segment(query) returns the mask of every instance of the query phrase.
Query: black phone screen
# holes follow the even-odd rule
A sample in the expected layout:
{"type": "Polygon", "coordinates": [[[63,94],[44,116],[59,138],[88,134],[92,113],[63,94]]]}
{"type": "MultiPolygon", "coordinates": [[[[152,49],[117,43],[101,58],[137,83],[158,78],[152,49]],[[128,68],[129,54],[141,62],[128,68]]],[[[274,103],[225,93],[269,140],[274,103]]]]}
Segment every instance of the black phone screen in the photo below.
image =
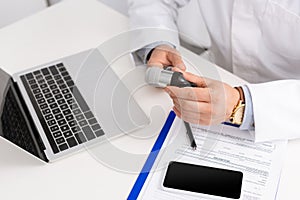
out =
{"type": "Polygon", "coordinates": [[[215,168],[190,164],[172,161],[169,164],[163,183],[163,187],[169,188],[187,191],[217,196],[236,199],[239,199],[241,194],[241,189],[243,176],[243,172],[229,170],[225,169],[215,168]]]}

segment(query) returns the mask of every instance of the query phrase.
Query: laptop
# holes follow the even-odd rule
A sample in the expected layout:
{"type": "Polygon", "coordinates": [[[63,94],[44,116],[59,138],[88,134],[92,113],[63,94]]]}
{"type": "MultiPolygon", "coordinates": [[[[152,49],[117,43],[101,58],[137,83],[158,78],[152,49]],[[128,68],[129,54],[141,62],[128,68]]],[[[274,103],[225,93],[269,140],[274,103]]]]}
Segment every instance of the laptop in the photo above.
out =
{"type": "Polygon", "coordinates": [[[0,68],[0,136],[25,152],[30,154],[46,162],[52,162],[71,154],[78,152],[86,147],[97,144],[122,135],[130,133],[149,124],[149,119],[134,99],[130,92],[111,68],[100,52],[96,49],[91,49],[86,51],[73,55],[14,74],[11,76],[0,68]]]}

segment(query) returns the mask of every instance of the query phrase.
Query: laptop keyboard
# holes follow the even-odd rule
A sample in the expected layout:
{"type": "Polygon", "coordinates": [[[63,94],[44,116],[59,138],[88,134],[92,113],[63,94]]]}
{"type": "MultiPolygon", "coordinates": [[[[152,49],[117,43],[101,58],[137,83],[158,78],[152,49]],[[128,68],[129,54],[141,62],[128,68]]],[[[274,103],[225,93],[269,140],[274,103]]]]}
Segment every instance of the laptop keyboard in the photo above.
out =
{"type": "Polygon", "coordinates": [[[21,79],[28,93],[32,103],[38,116],[54,154],[61,152],[104,135],[104,132],[86,103],[71,77],[62,63],[44,68],[21,76],[21,79]]]}

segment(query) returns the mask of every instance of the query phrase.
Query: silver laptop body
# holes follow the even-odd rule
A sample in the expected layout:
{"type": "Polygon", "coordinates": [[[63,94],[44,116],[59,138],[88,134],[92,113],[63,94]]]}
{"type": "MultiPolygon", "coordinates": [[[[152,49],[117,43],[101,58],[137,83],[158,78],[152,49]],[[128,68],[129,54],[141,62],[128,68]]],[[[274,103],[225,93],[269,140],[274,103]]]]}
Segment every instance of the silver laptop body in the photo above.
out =
{"type": "Polygon", "coordinates": [[[149,120],[132,96],[130,92],[110,67],[104,57],[96,49],[92,49],[45,64],[14,74],[12,78],[7,75],[3,70],[1,70],[0,77],[2,81],[0,89],[1,95],[1,105],[0,135],[22,149],[47,162],[51,162],[68,155],[72,154],[92,145],[103,142],[121,135],[130,133],[147,125],[149,120]],[[19,111],[13,111],[17,106],[19,111]]]}

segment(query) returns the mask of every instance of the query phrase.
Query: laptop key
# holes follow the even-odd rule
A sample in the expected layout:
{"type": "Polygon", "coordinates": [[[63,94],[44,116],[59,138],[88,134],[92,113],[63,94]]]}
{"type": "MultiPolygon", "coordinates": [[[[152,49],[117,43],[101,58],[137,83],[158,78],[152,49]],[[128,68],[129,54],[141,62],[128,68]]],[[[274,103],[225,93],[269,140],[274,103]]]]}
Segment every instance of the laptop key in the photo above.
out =
{"type": "Polygon", "coordinates": [[[69,125],[64,125],[60,127],[60,128],[63,132],[68,130],[71,129],[67,126],[69,125]]]}
{"type": "Polygon", "coordinates": [[[71,110],[69,109],[65,110],[63,112],[64,115],[68,115],[71,114],[71,110]]]}
{"type": "Polygon", "coordinates": [[[80,121],[84,119],[84,117],[81,113],[80,115],[77,115],[76,118],[79,122],[80,121]]]}
{"type": "Polygon", "coordinates": [[[40,107],[42,110],[47,108],[49,106],[46,104],[41,104],[40,107]]]}
{"type": "Polygon", "coordinates": [[[72,127],[71,129],[73,133],[75,133],[79,131],[80,131],[80,127],[78,126],[74,126],[76,127],[72,127]]]}
{"type": "Polygon", "coordinates": [[[75,100],[72,98],[73,99],[68,99],[67,102],[70,106],[72,104],[75,103],[75,100]]]}
{"type": "Polygon", "coordinates": [[[102,128],[100,126],[99,124],[96,124],[92,126],[92,129],[95,131],[102,128]]]}
{"type": "Polygon", "coordinates": [[[58,138],[58,137],[62,136],[62,133],[59,131],[55,132],[54,131],[53,136],[54,138],[58,138]]]}
{"type": "Polygon", "coordinates": [[[46,109],[41,112],[45,115],[51,113],[50,109],[46,108],[48,109],[46,109]]]}
{"type": "Polygon", "coordinates": [[[61,89],[63,89],[67,88],[66,84],[63,84],[59,85],[60,90],[61,89]]]}
{"type": "Polygon", "coordinates": [[[57,103],[52,103],[54,104],[50,104],[50,108],[53,109],[58,107],[57,103]]]}
{"type": "Polygon", "coordinates": [[[37,101],[39,105],[40,104],[45,103],[45,100],[46,99],[42,98],[37,101]]]}
{"type": "Polygon", "coordinates": [[[45,116],[45,119],[48,120],[53,119],[53,115],[51,114],[49,114],[45,116]]]}
{"type": "Polygon", "coordinates": [[[90,125],[97,123],[97,120],[94,118],[90,119],[88,121],[90,125]]]}
{"type": "Polygon", "coordinates": [[[74,104],[70,105],[70,108],[73,110],[78,108],[78,104],[74,104]]]}
{"type": "Polygon", "coordinates": [[[38,80],[38,82],[39,84],[43,84],[47,82],[43,79],[42,79],[38,80]]]}
{"type": "Polygon", "coordinates": [[[50,126],[52,126],[56,124],[56,122],[53,118],[52,120],[50,120],[46,123],[50,126]]]}
{"type": "Polygon", "coordinates": [[[56,139],[57,144],[61,144],[61,143],[65,142],[65,139],[62,137],[56,139]]]}
{"type": "Polygon", "coordinates": [[[60,79],[56,81],[58,85],[63,84],[65,82],[61,79],[60,79]]]}
{"type": "Polygon", "coordinates": [[[79,122],[79,125],[82,127],[88,125],[87,121],[85,120],[83,120],[79,122]]]}
{"type": "Polygon", "coordinates": [[[54,80],[51,80],[47,81],[48,84],[51,85],[55,83],[54,80]]]}
{"type": "Polygon", "coordinates": [[[50,66],[49,68],[52,74],[54,75],[58,74],[58,72],[55,66],[50,66]]]}
{"type": "Polygon", "coordinates": [[[52,76],[50,74],[49,76],[45,76],[45,78],[47,81],[52,80],[52,76]]]}
{"type": "Polygon", "coordinates": [[[65,100],[64,99],[61,99],[57,100],[57,102],[60,106],[61,105],[65,103],[65,100]]]}
{"type": "Polygon", "coordinates": [[[62,125],[66,124],[66,120],[64,119],[62,119],[58,121],[58,125],[62,126],[62,125]]]}
{"type": "Polygon", "coordinates": [[[38,80],[43,79],[43,76],[41,75],[37,75],[36,78],[38,80]]]}
{"type": "Polygon", "coordinates": [[[74,137],[71,137],[67,139],[67,142],[70,147],[73,147],[77,145],[77,143],[74,137]]]}
{"type": "Polygon", "coordinates": [[[42,91],[38,88],[36,89],[34,89],[33,92],[35,94],[40,93],[42,91]]]}
{"type": "Polygon", "coordinates": [[[70,121],[74,119],[73,115],[70,115],[66,116],[67,121],[70,121]]]}
{"type": "Polygon", "coordinates": [[[63,144],[59,146],[60,151],[64,151],[64,150],[68,149],[68,147],[66,143],[63,144]]]}
{"type": "Polygon", "coordinates": [[[34,77],[32,73],[29,73],[25,75],[28,81],[29,80],[34,78],[34,77]]]}
{"type": "Polygon", "coordinates": [[[55,126],[50,127],[51,132],[54,132],[59,130],[59,128],[56,124],[55,126]]]}
{"type": "Polygon", "coordinates": [[[37,70],[32,73],[35,75],[39,75],[41,72],[38,70],[37,70]]]}
{"type": "Polygon", "coordinates": [[[60,109],[57,108],[53,110],[52,111],[54,115],[61,113],[60,109]]]}
{"type": "Polygon", "coordinates": [[[64,68],[64,67],[63,63],[58,63],[56,66],[59,68],[64,68]]]}
{"type": "Polygon", "coordinates": [[[49,75],[50,73],[48,69],[47,68],[44,68],[42,69],[41,70],[44,75],[49,75]]]}
{"type": "Polygon", "coordinates": [[[60,70],[58,71],[62,72],[66,72],[66,68],[64,67],[62,67],[58,69],[60,70]]]}
{"type": "Polygon", "coordinates": [[[60,70],[62,72],[61,75],[64,76],[68,76],[69,75],[67,71],[63,71],[63,72],[60,70]]]}
{"type": "Polygon", "coordinates": [[[61,99],[63,96],[60,94],[56,94],[58,95],[55,95],[56,100],[57,99],[61,99]]]}
{"type": "Polygon", "coordinates": [[[52,97],[53,95],[51,93],[47,93],[46,95],[45,93],[45,98],[47,98],[47,99],[52,97]]]}
{"type": "Polygon", "coordinates": [[[79,144],[80,144],[87,141],[85,137],[82,132],[79,132],[75,134],[75,136],[79,144]]]}
{"type": "Polygon", "coordinates": [[[57,89],[56,89],[51,92],[55,95],[60,93],[61,92],[57,89]]]}
{"type": "Polygon", "coordinates": [[[53,90],[57,88],[57,85],[54,84],[50,86],[50,89],[53,90]]]}
{"type": "Polygon", "coordinates": [[[64,110],[68,108],[68,105],[66,104],[64,104],[59,107],[63,110],[64,110]]]}
{"type": "Polygon", "coordinates": [[[69,126],[72,127],[77,125],[77,122],[74,120],[73,120],[69,122],[69,126]]]}
{"type": "Polygon", "coordinates": [[[63,96],[66,98],[64,99],[68,99],[72,97],[72,95],[71,94],[67,94],[63,96]]]}
{"type": "Polygon", "coordinates": [[[39,87],[38,86],[37,84],[33,84],[32,86],[31,84],[31,89],[35,89],[39,87]]]}
{"type": "Polygon", "coordinates": [[[37,99],[39,99],[43,97],[44,96],[40,93],[38,94],[36,94],[35,97],[37,99]]]}
{"type": "Polygon", "coordinates": [[[70,93],[69,92],[69,90],[67,89],[63,89],[60,91],[64,94],[70,93]]]}
{"type": "Polygon", "coordinates": [[[91,111],[84,113],[85,117],[88,119],[93,118],[94,117],[91,111]]]}
{"type": "Polygon", "coordinates": [[[49,98],[51,99],[47,99],[47,103],[50,104],[54,103],[55,101],[55,99],[53,98],[49,98]]]}
{"type": "Polygon", "coordinates": [[[98,137],[99,137],[105,134],[102,129],[100,130],[95,131],[95,135],[98,137]]]}
{"type": "Polygon", "coordinates": [[[85,135],[88,140],[91,140],[95,138],[95,136],[93,132],[89,126],[86,126],[82,128],[83,131],[85,135]]]}
{"type": "Polygon", "coordinates": [[[60,75],[56,75],[55,74],[54,79],[57,80],[61,79],[61,76],[60,75]]]}
{"type": "Polygon", "coordinates": [[[65,76],[64,79],[66,81],[72,80],[73,79],[69,76],[65,76]]]}
{"type": "Polygon", "coordinates": [[[71,131],[69,130],[63,133],[63,134],[65,138],[71,137],[73,135],[71,131]]]}
{"type": "Polygon", "coordinates": [[[74,82],[71,80],[66,82],[69,87],[74,86],[74,82]]]}
{"type": "Polygon", "coordinates": [[[49,92],[51,91],[47,88],[45,89],[42,90],[42,91],[44,94],[49,92]]]}
{"type": "Polygon", "coordinates": [[[80,114],[82,112],[78,109],[74,110],[73,109],[73,113],[76,115],[80,114]]]}
{"type": "Polygon", "coordinates": [[[55,119],[58,120],[62,119],[63,117],[63,115],[61,114],[57,114],[59,115],[55,115],[55,119]]]}
{"type": "Polygon", "coordinates": [[[29,80],[28,82],[31,86],[31,84],[35,84],[36,82],[36,80],[32,79],[33,80],[29,80]]]}
{"type": "Polygon", "coordinates": [[[47,88],[47,84],[42,84],[40,85],[41,89],[47,88]]]}
{"type": "Polygon", "coordinates": [[[37,99],[42,98],[44,96],[40,93],[38,94],[36,94],[35,97],[37,99]]]}

